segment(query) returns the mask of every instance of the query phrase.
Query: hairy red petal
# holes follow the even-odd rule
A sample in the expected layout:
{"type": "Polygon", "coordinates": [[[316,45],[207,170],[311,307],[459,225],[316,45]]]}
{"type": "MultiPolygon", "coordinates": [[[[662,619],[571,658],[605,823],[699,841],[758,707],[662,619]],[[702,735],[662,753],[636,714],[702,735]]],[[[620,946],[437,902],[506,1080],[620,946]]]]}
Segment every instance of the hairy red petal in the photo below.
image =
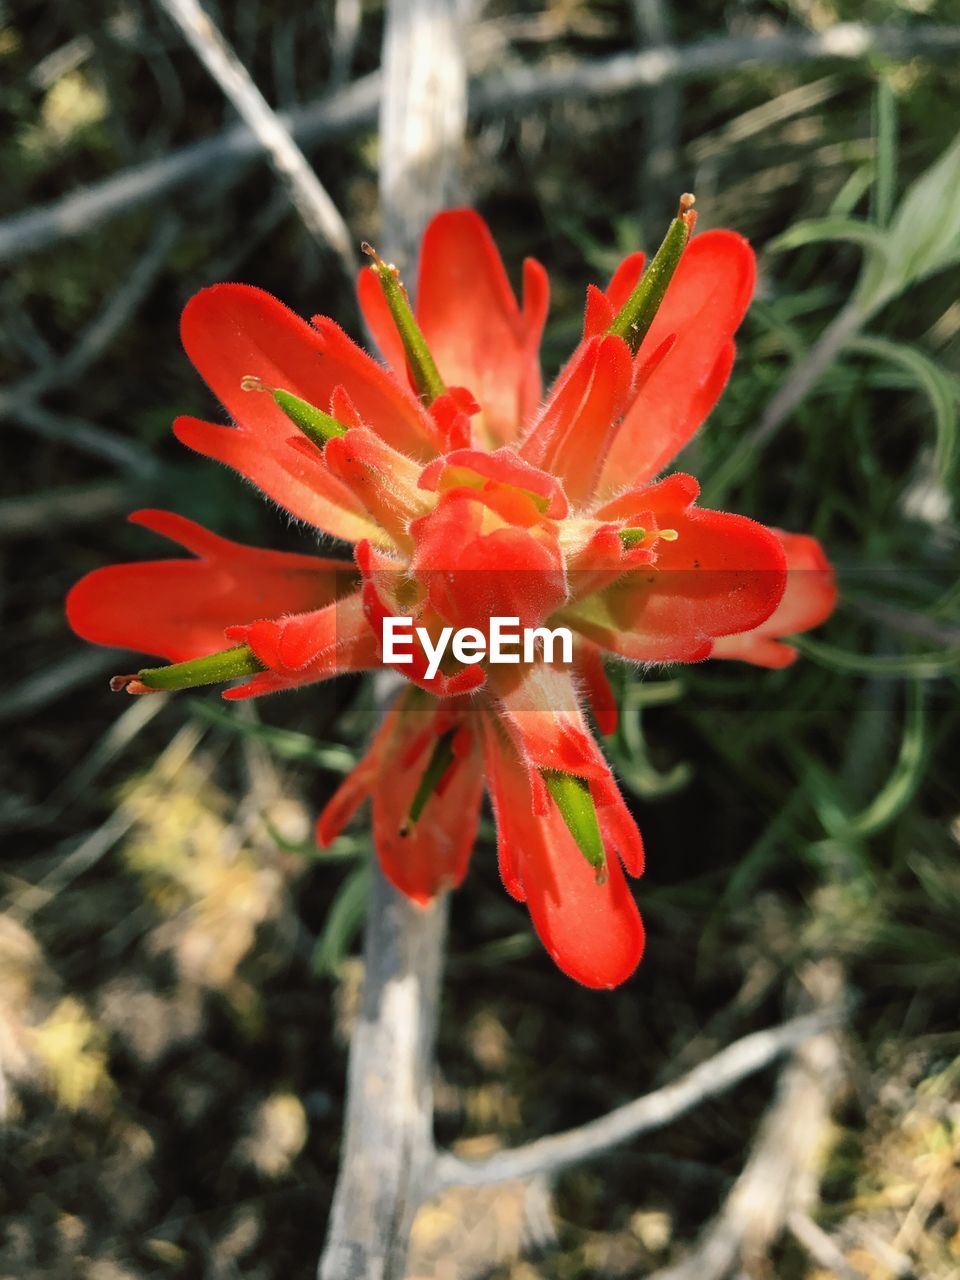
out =
{"type": "Polygon", "coordinates": [[[657,518],[658,527],[671,527],[671,522],[679,510],[683,512],[696,500],[701,490],[696,478],[681,472],[677,472],[655,483],[629,490],[598,508],[594,514],[597,519],[608,520],[629,521],[640,513],[652,512],[657,518]]]}
{"type": "Polygon", "coordinates": [[[225,631],[229,626],[289,612],[298,612],[326,605],[353,580],[355,571],[349,562],[257,549],[223,539],[185,518],[169,512],[146,510],[134,513],[129,519],[193,551],[198,559],[173,559],[117,565],[93,571],[74,586],[67,599],[67,617],[75,632],[95,643],[132,649],[180,663],[225,648],[225,631]]]}
{"type": "Polygon", "coordinates": [[[618,721],[618,706],[604,668],[602,652],[598,646],[589,641],[580,639],[575,648],[576,669],[583,683],[596,724],[602,734],[610,735],[616,732],[618,721]]]}
{"type": "Polygon", "coordinates": [[[622,338],[610,336],[593,338],[583,343],[555,386],[547,403],[520,449],[522,458],[560,477],[569,499],[577,505],[591,496],[630,386],[633,367],[629,348],[622,338]]]}
{"type": "Polygon", "coordinates": [[[404,696],[387,714],[365,757],[338,789],[317,821],[317,838],[322,847],[329,844],[368,795],[372,796],[374,811],[374,841],[385,875],[399,890],[418,903],[425,904],[441,890],[454,887],[462,881],[476,837],[483,783],[478,746],[470,742],[465,755],[456,756],[440,787],[430,796],[417,823],[407,824],[410,807],[429,758],[428,750],[409,751],[410,743],[423,737],[426,717],[435,722],[434,709],[423,710],[404,696]]]}
{"type": "Polygon", "coordinates": [[[228,638],[238,643],[247,643],[262,663],[283,677],[305,683],[326,679],[346,672],[373,668],[379,666],[379,651],[376,637],[367,624],[361,597],[358,593],[317,610],[232,626],[227,629],[228,638]]]}
{"type": "MultiPolygon", "coordinates": [[[[271,426],[271,439],[263,440],[243,427],[226,427],[185,416],[177,418],[173,425],[174,434],[182,444],[206,457],[225,464],[253,483],[265,494],[292,515],[334,536],[351,542],[366,536],[383,542],[385,536],[370,519],[349,489],[327,471],[320,452],[302,453],[290,449],[287,443],[292,425],[282,414],[283,422],[271,426]]],[[[273,403],[266,395],[258,394],[258,400],[273,403]]],[[[247,393],[251,398],[258,393],[247,393]]]]}
{"type": "MultiPolygon", "coordinates": [[[[549,290],[546,272],[531,258],[524,263],[524,301],[522,310],[517,304],[498,251],[483,218],[469,209],[442,212],[429,224],[422,242],[416,304],[417,318],[445,384],[468,387],[482,407],[480,429],[493,446],[514,440],[538,405],[541,391],[538,349],[548,305],[549,290]]],[[[385,357],[395,369],[405,367],[392,319],[368,282],[362,278],[360,292],[364,312],[385,357]]]]}
{"type": "Polygon", "coordinates": [[[538,663],[515,666],[490,665],[488,683],[499,699],[499,709],[504,728],[508,731],[527,767],[532,770],[553,769],[600,781],[609,779],[609,768],[598,747],[582,714],[574,677],[569,669],[557,664],[538,663]]]}
{"type": "Polygon", "coordinates": [[[776,668],[787,666],[795,660],[798,652],[794,647],[780,642],[779,637],[804,632],[821,624],[832,613],[837,601],[838,593],[833,569],[820,543],[814,537],[773,529],[785,549],[787,568],[786,588],[780,603],[770,617],[751,632],[723,637],[717,640],[712,656],[723,658],[736,658],[762,666],[776,668]]]}
{"type": "Polygon", "coordinates": [[[219,427],[190,418],[180,418],[174,429],[183,443],[238,470],[289,511],[327,531],[354,540],[371,531],[361,509],[345,487],[328,474],[319,451],[313,459],[290,451],[285,444],[292,432],[290,421],[268,393],[242,390],[241,381],[248,376],[258,377],[265,386],[285,389],[327,412],[335,390],[342,385],[364,420],[375,423],[378,432],[398,446],[428,457],[433,451],[434,426],[414,396],[328,320],[315,330],[266,292],[243,285],[217,285],[199,292],[185,307],[180,329],[184,347],[197,369],[236,422],[235,427],[219,427]]]}
{"type": "MultiPolygon", "coordinates": [[[[404,677],[440,698],[452,697],[469,692],[481,686],[486,678],[483,669],[477,665],[464,666],[450,676],[439,671],[433,678],[427,675],[429,663],[423,648],[414,635],[410,664],[392,664],[404,677]]],[[[367,543],[359,543],[357,549],[357,562],[363,580],[362,598],[365,617],[372,631],[379,640],[383,633],[384,622],[387,617],[395,616],[387,605],[378,579],[385,573],[390,574],[396,572],[398,580],[402,570],[399,564],[396,570],[376,562],[373,548],[367,543]]]]}
{"type": "Polygon", "coordinates": [[[601,336],[608,331],[615,318],[616,312],[603,291],[592,283],[587,286],[587,298],[585,308],[583,332],[583,340],[601,336]]]}
{"type": "Polygon", "coordinates": [[[715,403],[726,382],[733,359],[732,338],[748,306],[755,284],[755,259],[748,242],[733,232],[716,230],[695,237],[688,246],[653,323],[637,354],[638,366],[674,332],[678,337],[628,408],[603,466],[599,492],[608,495],[655,476],[687,443],[715,403]]]}
{"type": "Polygon", "coordinates": [[[421,466],[394,449],[368,428],[352,428],[343,436],[329,440],[324,449],[324,457],[330,472],[343,482],[370,513],[377,524],[388,531],[395,542],[402,545],[406,542],[406,529],[410,518],[427,510],[427,503],[418,488],[421,466]]]}
{"type": "Polygon", "coordinates": [[[583,634],[616,653],[640,661],[698,661],[710,655],[715,638],[751,629],[770,617],[782,597],[786,581],[786,560],[779,540],[760,524],[740,516],[694,508],[669,513],[670,524],[679,535],[675,542],[658,542],[657,566],[633,570],[595,596],[579,601],[569,619],[583,634]]]}
{"type": "Polygon", "coordinates": [[[624,306],[641,278],[645,263],[645,254],[641,252],[633,252],[625,257],[615,271],[605,292],[606,297],[616,313],[624,306]]]}
{"type": "Polygon", "coordinates": [[[537,537],[532,531],[500,523],[489,532],[483,532],[483,523],[493,509],[473,490],[451,490],[444,493],[434,511],[414,522],[410,529],[414,540],[413,566],[437,614],[456,628],[477,627],[486,631],[491,616],[519,617],[521,627],[535,627],[567,597],[562,558],[552,536],[537,537]]]}
{"type": "MultiPolygon", "coordinates": [[[[498,849],[504,885],[516,897],[525,899],[538,935],[557,966],[571,978],[591,988],[608,989],[619,985],[633,973],[645,949],[643,924],[615,852],[608,846],[606,882],[601,885],[573,839],[551,799],[543,817],[533,813],[529,787],[517,757],[493,726],[485,725],[484,738],[485,764],[498,831],[498,849]]],[[[604,830],[603,808],[597,812],[604,830]]],[[[621,830],[619,843],[627,845],[621,830]]],[[[607,823],[611,835],[615,823],[607,823]]]]}
{"type": "Polygon", "coordinates": [[[554,476],[524,461],[512,448],[501,448],[492,452],[464,449],[454,451],[429,463],[424,469],[419,480],[420,487],[431,491],[467,486],[482,488],[486,480],[518,489],[532,496],[543,509],[543,514],[552,519],[561,519],[568,514],[568,504],[562,487],[554,476]]]}
{"type": "Polygon", "coordinates": [[[641,251],[630,255],[620,264],[605,291],[592,284],[588,286],[583,333],[584,340],[607,332],[621,307],[625,304],[641,276],[646,256],[641,251]]]}

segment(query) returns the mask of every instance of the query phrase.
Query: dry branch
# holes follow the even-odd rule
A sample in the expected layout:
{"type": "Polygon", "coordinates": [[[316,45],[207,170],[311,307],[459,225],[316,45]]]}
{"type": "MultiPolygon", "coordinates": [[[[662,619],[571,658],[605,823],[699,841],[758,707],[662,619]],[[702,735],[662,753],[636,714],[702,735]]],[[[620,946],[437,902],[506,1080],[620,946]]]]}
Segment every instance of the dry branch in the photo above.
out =
{"type": "Polygon", "coordinates": [[[343,1150],[326,1245],[317,1273],[320,1280],[402,1280],[412,1221],[426,1192],[432,1153],[432,1096],[433,1052],[447,914],[445,895],[424,911],[395,890],[377,869],[373,878],[365,939],[362,1005],[351,1037],[343,1150]]]}
{"type": "Polygon", "coordinates": [[[335,252],[348,278],[352,279],[357,266],[351,236],[341,215],[292,136],[288,126],[268,104],[243,64],[197,0],[160,0],[163,9],[176,24],[203,64],[267,154],[271,164],[289,192],[291,200],[308,231],[335,252]]]}
{"type": "MultiPolygon", "coordinates": [[[[568,66],[518,68],[477,81],[470,88],[467,111],[472,116],[516,111],[559,99],[606,97],[681,80],[728,72],[749,64],[772,66],[824,61],[858,62],[879,54],[890,58],[953,57],[960,48],[960,27],[927,25],[908,28],[847,23],[821,33],[788,33],[773,37],[715,39],[572,63],[568,66]]],[[[262,145],[246,125],[235,125],[210,139],[181,148],[160,159],[145,162],[46,205],[32,208],[0,222],[0,263],[80,235],[128,211],[156,201],[202,177],[206,183],[218,181],[228,187],[262,151],[262,145]]],[[[372,73],[327,97],[289,113],[277,113],[278,120],[304,147],[332,141],[368,128],[375,122],[381,89],[380,73],[372,73]]]]}
{"type": "Polygon", "coordinates": [[[777,1027],[746,1035],[668,1086],[634,1100],[586,1124],[477,1161],[467,1161],[445,1153],[437,1159],[435,1183],[438,1189],[456,1185],[479,1186],[553,1172],[593,1158],[640,1135],[663,1127],[705,1101],[724,1092],[793,1049],[821,1033],[840,1014],[804,1016],[777,1027]]]}
{"type": "MultiPolygon", "coordinates": [[[[413,1218],[428,1192],[434,1159],[432,1090],[434,1049],[448,905],[445,893],[425,910],[414,905],[390,885],[375,866],[365,932],[362,1009],[351,1038],[343,1151],[325,1247],[318,1267],[318,1280],[403,1280],[413,1218]]],[[[384,45],[385,88],[381,110],[381,190],[388,256],[411,259],[425,222],[457,187],[459,152],[465,127],[466,68],[459,26],[459,0],[389,0],[384,45]]],[[[397,677],[383,672],[378,693],[381,703],[396,691],[397,677]]]]}
{"type": "Polygon", "coordinates": [[[454,203],[459,195],[460,159],[467,119],[467,78],[464,54],[463,6],[460,0],[406,0],[388,5],[384,41],[380,139],[380,186],[384,217],[385,238],[390,254],[410,276],[417,249],[425,225],[438,210],[454,203]]]}
{"type": "MultiPolygon", "coordinates": [[[[760,1274],[768,1265],[767,1254],[794,1214],[809,1215],[818,1198],[823,1158],[828,1147],[833,1111],[845,1079],[837,1032],[826,1029],[800,1043],[780,1075],[776,1096],[763,1121],[747,1163],[721,1209],[690,1254],[678,1265],[656,1273],[652,1280],[722,1280],[740,1265],[749,1275],[760,1274]]],[[[838,964],[826,961],[810,968],[804,979],[821,1008],[835,1008],[842,995],[842,975],[838,964]]]]}

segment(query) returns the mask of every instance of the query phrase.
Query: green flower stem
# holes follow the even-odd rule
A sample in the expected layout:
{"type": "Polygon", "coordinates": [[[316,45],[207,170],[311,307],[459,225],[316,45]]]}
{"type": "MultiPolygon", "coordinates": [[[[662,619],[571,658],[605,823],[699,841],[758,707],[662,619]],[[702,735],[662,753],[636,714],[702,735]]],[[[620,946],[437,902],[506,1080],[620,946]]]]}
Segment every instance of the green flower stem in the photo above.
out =
{"type": "Polygon", "coordinates": [[[445,393],[446,388],[408,301],[407,295],[396,268],[382,260],[377,252],[369,244],[365,243],[361,246],[364,253],[372,258],[371,270],[377,274],[389,309],[400,336],[418,393],[427,405],[432,404],[437,398],[445,393]]]}
{"type": "Polygon", "coordinates": [[[163,690],[182,690],[226,681],[255,674],[265,669],[248,645],[241,645],[199,658],[158,668],[140,670],[134,678],[150,689],[163,690]]]}
{"type": "Polygon", "coordinates": [[[685,194],[681,199],[677,217],[671,222],[661,245],[631,295],[615,318],[608,331],[610,335],[622,337],[627,343],[633,354],[636,354],[654,319],[691,235],[695,216],[692,209],[695,197],[685,194]]]}

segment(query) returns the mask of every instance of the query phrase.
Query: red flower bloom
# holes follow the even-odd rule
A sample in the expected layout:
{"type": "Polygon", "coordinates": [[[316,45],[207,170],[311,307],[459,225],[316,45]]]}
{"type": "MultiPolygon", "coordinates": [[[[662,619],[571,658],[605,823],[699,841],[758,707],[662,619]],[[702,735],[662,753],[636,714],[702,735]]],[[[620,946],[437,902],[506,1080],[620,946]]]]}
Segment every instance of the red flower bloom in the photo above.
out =
{"type": "Polygon", "coordinates": [[[542,406],[538,347],[547,307],[547,277],[537,262],[525,263],[523,307],[517,304],[487,226],[469,210],[440,214],[424,236],[415,321],[392,269],[378,261],[360,277],[360,303],[389,367],[384,369],[324,317],[308,325],[258,289],[226,284],[204,290],[187,305],[181,330],[187,354],[233,418],[232,427],[180,418],[174,428],[183,443],[236,469],[294,516],[357,546],[353,562],[256,550],[226,541],[171,513],[139,512],[132,519],[182,544],[197,557],[108,567],[88,575],[70,592],[67,617],[87,640],[155,653],[177,665],[115,679],[136,693],[244,677],[223,696],[240,699],[381,665],[383,619],[402,616],[413,620],[412,661],[396,668],[412,682],[385,717],[366,756],[335,794],[318,821],[318,841],[329,844],[368,794],[373,800],[374,839],[385,874],[419,903],[463,879],[475,838],[484,780],[494,808],[501,875],[509,894],[527,903],[537,931],[559,967],[586,986],[612,987],[631,974],[643,951],[643,926],[622,871],[639,876],[644,862],[640,836],[584,717],[585,700],[604,734],[615,729],[616,713],[600,651],[643,662],[698,661],[712,655],[781,667],[796,655],[779,637],[817,624],[831,612],[836,594],[829,565],[815,540],[768,529],[746,518],[697,508],[698,483],[687,475],[654,478],[692,435],[719,396],[732,364],[734,334],[753,292],[754,260],[747,242],[729,231],[707,232],[686,246],[693,219],[686,203],[647,273],[639,254],[626,259],[606,290],[589,289],[583,337],[542,406]],[[571,661],[463,662],[448,653],[432,674],[429,651],[449,628],[488,629],[491,617],[519,618],[521,627],[566,626],[575,636],[571,661]]]}

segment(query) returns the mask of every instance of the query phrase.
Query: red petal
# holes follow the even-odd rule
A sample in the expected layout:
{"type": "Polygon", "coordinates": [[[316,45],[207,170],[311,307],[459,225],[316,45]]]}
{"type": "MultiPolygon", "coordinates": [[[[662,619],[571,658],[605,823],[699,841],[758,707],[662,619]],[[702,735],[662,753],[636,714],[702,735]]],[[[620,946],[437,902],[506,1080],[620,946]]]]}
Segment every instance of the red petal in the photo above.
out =
{"type": "Polygon", "coordinates": [[[658,527],[669,527],[678,511],[683,512],[696,500],[700,492],[699,482],[693,477],[681,472],[677,472],[655,483],[631,490],[604,504],[594,513],[596,518],[602,520],[630,520],[643,512],[652,512],[657,518],[658,527]]]}
{"type": "Polygon", "coordinates": [[[331,319],[318,315],[312,318],[312,326],[320,338],[325,375],[336,385],[342,385],[353,402],[362,420],[393,447],[423,460],[436,454],[437,432],[419,397],[360,347],[331,319]]]}
{"type": "Polygon", "coordinates": [[[488,682],[500,701],[501,719],[530,770],[553,769],[600,781],[610,779],[610,771],[583,717],[573,675],[570,670],[556,664],[538,663],[518,666],[490,665],[488,672],[488,682]]]}
{"type": "Polygon", "coordinates": [[[329,440],[324,449],[324,458],[329,471],[347,486],[380,527],[386,530],[399,545],[409,545],[406,529],[412,518],[425,512],[429,506],[418,486],[421,469],[413,460],[394,449],[368,428],[352,428],[345,435],[329,440]]]}
{"type": "Polygon", "coordinates": [[[615,271],[605,292],[606,297],[615,312],[619,312],[625,304],[641,278],[645,262],[645,253],[635,251],[624,258],[615,271]]]}
{"type": "Polygon", "coordinates": [[[608,853],[606,883],[598,885],[594,871],[576,845],[551,799],[546,815],[538,818],[532,811],[529,787],[518,759],[493,726],[485,725],[484,740],[485,763],[498,830],[498,846],[504,883],[514,896],[525,898],[538,935],[559,969],[575,980],[591,988],[608,989],[619,985],[633,973],[644,951],[644,931],[637,907],[627,886],[619,860],[611,849],[608,853]]]}
{"type": "Polygon", "coordinates": [[[405,698],[389,711],[368,752],[332,798],[317,822],[317,839],[321,845],[329,844],[367,795],[372,795],[374,808],[374,840],[385,875],[401,892],[423,905],[443,889],[454,887],[463,880],[476,836],[483,785],[478,748],[474,744],[465,757],[456,757],[441,786],[427,801],[419,820],[409,827],[406,820],[418,785],[429,760],[429,751],[408,752],[411,741],[422,735],[426,716],[435,721],[435,706],[422,710],[405,698]]]}
{"type": "Polygon", "coordinates": [[[641,661],[698,661],[710,655],[714,638],[754,628],[771,616],[783,595],[786,579],[786,560],[779,540],[760,524],[740,516],[693,508],[669,513],[669,523],[679,532],[677,541],[657,543],[657,565],[627,572],[617,583],[592,597],[579,601],[568,617],[581,632],[603,646],[626,657],[641,661]]]}
{"type": "Polygon", "coordinates": [[[723,658],[736,658],[762,666],[776,668],[787,666],[795,660],[798,651],[793,647],[779,642],[778,637],[800,633],[820,625],[833,612],[838,594],[833,570],[819,542],[808,535],[793,534],[774,529],[786,553],[787,571],[786,587],[779,605],[768,619],[751,632],[723,637],[717,640],[712,656],[723,658]]]}
{"type": "MultiPolygon", "coordinates": [[[[452,697],[469,692],[481,686],[486,680],[484,670],[478,665],[463,666],[451,676],[439,671],[433,678],[426,675],[430,664],[422,647],[414,638],[411,656],[413,661],[408,664],[390,664],[408,680],[441,698],[452,697]]],[[[364,613],[369,626],[378,639],[382,637],[384,620],[389,616],[395,616],[395,606],[390,610],[384,600],[379,579],[383,573],[396,574],[398,582],[404,570],[398,563],[396,570],[375,563],[373,548],[367,543],[361,542],[357,548],[356,557],[363,581],[362,594],[364,613]]]]}
{"type": "MultiPolygon", "coordinates": [[[[385,536],[368,517],[350,490],[328,472],[319,451],[301,452],[290,449],[287,443],[292,425],[288,419],[271,427],[273,438],[266,439],[240,426],[234,428],[217,425],[189,417],[179,417],[173,424],[174,434],[181,443],[206,457],[222,462],[249,480],[290,514],[336,537],[352,542],[366,536],[384,543],[385,536]]],[[[259,394],[258,400],[272,402],[267,395],[259,394]]]]}
{"type": "Polygon", "coordinates": [[[620,337],[597,337],[585,342],[565,369],[519,452],[525,460],[559,477],[570,500],[578,505],[591,496],[630,386],[633,366],[629,348],[620,337]]]}
{"type": "Polygon", "coordinates": [[[431,492],[464,486],[483,487],[483,481],[492,480],[499,484],[516,488],[534,497],[544,514],[552,519],[563,519],[568,513],[569,508],[562,488],[554,476],[524,461],[513,449],[505,447],[491,452],[467,449],[456,450],[432,461],[424,469],[419,480],[420,487],[431,492]]]}
{"type": "Polygon", "coordinates": [[[598,646],[589,641],[581,640],[576,644],[575,655],[578,674],[582,679],[596,724],[602,734],[610,735],[616,732],[618,721],[618,707],[608,678],[604,668],[602,653],[598,646]]]}
{"type": "Polygon", "coordinates": [[[132,514],[131,520],[184,546],[201,558],[141,562],[107,567],[87,575],[70,592],[67,602],[67,619],[78,634],[95,643],[133,649],[177,663],[224,649],[226,627],[260,618],[321,607],[331,601],[353,577],[354,569],[348,562],[256,549],[223,539],[187,519],[169,512],[146,510],[132,514]]]}
{"type": "Polygon", "coordinates": [[[621,262],[605,292],[592,284],[588,286],[583,335],[584,339],[600,335],[608,331],[617,313],[630,296],[642,273],[645,257],[641,251],[630,255],[621,262]]]}
{"type": "Polygon", "coordinates": [[[379,667],[379,650],[377,638],[367,623],[359,592],[320,609],[281,617],[269,618],[227,628],[227,635],[232,641],[248,644],[262,663],[284,678],[299,683],[313,682],[353,671],[379,667]]]}
{"type": "Polygon", "coordinates": [[[446,622],[457,628],[475,627],[487,633],[491,617],[518,617],[520,627],[535,627],[567,597],[562,558],[552,531],[504,525],[498,512],[473,490],[457,489],[445,492],[434,510],[411,525],[415,548],[412,564],[419,581],[426,586],[431,605],[446,622]],[[484,521],[494,521],[494,527],[484,533],[484,521]]]}
{"type": "Polygon", "coordinates": [[[601,787],[591,783],[600,830],[609,863],[619,859],[631,876],[638,877],[642,875],[645,867],[645,854],[641,834],[615,783],[611,786],[601,787]]]}
{"type": "Polygon", "coordinates": [[[694,237],[685,252],[656,317],[637,355],[640,363],[674,332],[678,340],[651,374],[627,412],[605,461],[599,491],[607,495],[655,476],[689,440],[712,407],[726,382],[733,359],[732,338],[749,304],[755,281],[755,259],[749,244],[736,233],[717,230],[694,237]]]}
{"type": "Polygon", "coordinates": [[[583,341],[587,340],[593,337],[601,336],[608,331],[616,315],[616,310],[610,303],[603,291],[593,284],[589,284],[587,288],[587,299],[585,309],[583,332],[583,341]]]}
{"type": "Polygon", "coordinates": [[[546,274],[540,264],[529,258],[524,265],[524,304],[520,311],[495,244],[482,217],[466,209],[441,213],[428,226],[422,243],[416,309],[418,320],[446,384],[467,386],[483,407],[482,426],[493,446],[513,441],[538,407],[541,391],[538,349],[547,311],[549,290],[546,274]]]}
{"type": "Polygon", "coordinates": [[[291,423],[269,394],[242,390],[241,381],[245,376],[258,376],[265,385],[283,388],[328,412],[335,389],[342,385],[365,420],[374,422],[381,435],[426,457],[432,452],[433,426],[413,396],[329,321],[319,334],[269,294],[243,285],[217,285],[202,291],[187,303],[181,325],[182,343],[195,366],[237,423],[236,427],[219,427],[190,418],[179,419],[174,428],[181,442],[238,470],[287,510],[329,532],[354,540],[370,533],[370,524],[347,489],[328,474],[319,451],[314,459],[290,451],[285,443],[291,434],[291,423]]]}

